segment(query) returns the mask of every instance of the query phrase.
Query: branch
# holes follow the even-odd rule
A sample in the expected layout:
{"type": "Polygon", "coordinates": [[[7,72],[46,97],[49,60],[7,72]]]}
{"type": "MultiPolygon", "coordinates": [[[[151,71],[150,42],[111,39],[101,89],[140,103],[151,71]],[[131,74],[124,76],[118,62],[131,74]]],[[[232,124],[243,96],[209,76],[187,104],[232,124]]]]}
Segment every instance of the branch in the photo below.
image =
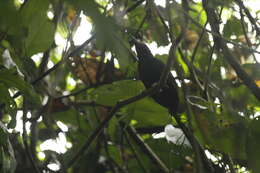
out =
{"type": "Polygon", "coordinates": [[[243,2],[244,1],[239,0],[235,0],[238,5],[242,10],[243,8],[243,10],[247,16],[251,23],[254,27],[258,36],[260,35],[260,31],[259,27],[258,27],[256,22],[255,19],[254,19],[249,11],[245,6],[243,2]]]}
{"type": "MultiPolygon", "coordinates": [[[[176,116],[171,112],[171,115],[174,116],[174,117],[177,122],[177,123],[183,131],[185,135],[189,140],[192,145],[193,148],[196,156],[196,159],[198,167],[198,171],[204,173],[204,166],[206,167],[208,171],[212,172],[213,170],[211,163],[208,160],[202,148],[195,138],[193,134],[190,129],[183,124],[180,119],[180,117],[176,116]],[[204,162],[205,164],[205,165],[203,164],[204,162]]],[[[160,78],[159,85],[165,84],[163,83],[166,82],[171,67],[174,59],[174,54],[177,47],[185,33],[185,29],[182,30],[182,31],[177,38],[173,38],[175,37],[171,34],[171,28],[170,30],[164,21],[158,10],[157,11],[157,15],[158,14],[160,19],[163,24],[163,25],[169,33],[170,38],[172,43],[167,62],[166,66],[160,78]]],[[[188,121],[189,123],[189,127],[192,127],[190,121],[188,121]]],[[[189,120],[191,119],[189,118],[188,118],[189,120]]]]}
{"type": "Polygon", "coordinates": [[[37,164],[35,159],[32,154],[29,146],[27,140],[27,136],[26,125],[25,127],[26,123],[26,116],[28,112],[27,110],[26,101],[23,104],[23,119],[22,117],[23,124],[22,129],[23,127],[22,139],[25,149],[26,156],[27,156],[29,160],[32,165],[32,166],[36,173],[41,173],[43,172],[39,169],[38,164],[37,164]]]}
{"type": "Polygon", "coordinates": [[[75,155],[71,157],[71,158],[66,165],[66,168],[70,168],[80,157],[90,146],[93,142],[99,135],[108,123],[119,109],[127,105],[142,99],[159,91],[160,87],[160,85],[158,84],[149,89],[144,91],[138,95],[125,100],[119,102],[112,108],[110,112],[107,116],[101,123],[88,138],[85,143],[78,151],[75,155]]]}
{"type": "Polygon", "coordinates": [[[136,143],[141,149],[144,153],[146,153],[153,162],[157,164],[164,173],[170,173],[170,171],[167,167],[153,151],[143,140],[140,136],[141,135],[138,135],[136,131],[133,127],[127,126],[126,125],[126,130],[128,133],[133,139],[136,143]]]}
{"type": "MultiPolygon", "coordinates": [[[[244,19],[244,15],[241,8],[240,9],[240,21],[242,28],[244,36],[245,36],[246,42],[249,48],[250,45],[251,47],[252,45],[249,38],[248,37],[247,33],[244,19]]],[[[258,64],[257,58],[256,58],[254,53],[252,51],[252,55],[256,63],[257,62],[258,64]]]]}
{"type": "Polygon", "coordinates": [[[217,47],[222,49],[223,54],[228,63],[230,64],[235,71],[237,75],[249,89],[255,96],[259,101],[260,99],[260,89],[247,73],[242,69],[240,65],[236,60],[236,59],[230,51],[227,46],[220,34],[219,30],[219,26],[217,22],[217,16],[213,8],[212,8],[208,6],[208,1],[210,0],[203,0],[203,7],[206,12],[208,20],[210,24],[212,31],[218,35],[213,34],[214,41],[217,47]]]}
{"type": "Polygon", "coordinates": [[[184,79],[182,73],[183,72],[178,71],[178,75],[181,77],[183,94],[184,94],[184,102],[186,109],[187,120],[188,126],[187,126],[182,122],[180,117],[178,116],[174,116],[175,119],[178,125],[181,129],[185,135],[188,139],[194,151],[195,155],[195,160],[197,167],[197,172],[203,173],[210,172],[214,172],[214,169],[212,163],[210,162],[205,154],[203,147],[200,144],[196,139],[196,138],[193,134],[192,129],[191,131],[192,126],[191,119],[192,115],[192,111],[190,105],[187,100],[188,98],[187,87],[184,81],[184,79]]]}
{"type": "Polygon", "coordinates": [[[125,14],[126,14],[132,11],[144,2],[146,0],[140,0],[138,1],[130,7],[126,9],[125,14]]]}
{"type": "MultiPolygon", "coordinates": [[[[238,47],[243,48],[251,52],[254,52],[260,54],[260,52],[256,50],[242,44],[237,43],[231,40],[229,40],[225,38],[222,37],[221,39],[225,42],[228,43],[233,44],[233,45],[238,47]]],[[[203,26],[198,22],[191,17],[192,16],[187,15],[187,16],[192,23],[199,28],[203,29],[205,27],[203,26]]],[[[210,33],[214,36],[216,37],[220,37],[219,34],[213,31],[206,29],[204,30],[209,33],[210,33]]],[[[185,13],[184,11],[181,12],[185,13]]]]}
{"type": "Polygon", "coordinates": [[[67,58],[75,56],[80,52],[94,39],[95,35],[95,34],[93,35],[81,45],[77,47],[73,50],[70,53],[66,54],[65,55],[60,61],[51,68],[44,73],[32,82],[33,85],[40,81],[41,80],[49,74],[56,69],[57,69],[57,67],[63,63],[66,58],[67,60],[67,58]]]}
{"type": "Polygon", "coordinates": [[[97,106],[107,108],[112,108],[109,106],[97,103],[94,101],[76,101],[74,102],[69,103],[73,106],[77,107],[78,106],[93,106],[93,107],[97,106]]]}
{"type": "MultiPolygon", "coordinates": [[[[111,84],[111,82],[100,82],[89,86],[87,86],[83,88],[70,93],[71,94],[63,95],[55,98],[57,99],[61,99],[73,96],[75,96],[90,89],[99,87],[99,86],[107,84],[111,84]]],[[[124,80],[126,79],[117,79],[118,80],[113,80],[112,83],[117,81],[124,80]]],[[[129,78],[125,78],[127,79],[129,78]]]]}
{"type": "Polygon", "coordinates": [[[175,52],[178,46],[178,45],[181,41],[184,34],[182,31],[177,38],[172,34],[171,30],[172,29],[168,27],[159,11],[157,7],[155,7],[158,17],[159,15],[160,20],[168,33],[170,37],[171,43],[172,44],[170,49],[169,54],[167,61],[166,66],[163,71],[160,78],[159,83],[159,85],[160,87],[164,85],[166,82],[175,58],[175,52]]]}
{"type": "Polygon", "coordinates": [[[206,27],[208,23],[208,21],[206,21],[201,32],[198,40],[192,53],[191,58],[191,63],[193,63],[195,59],[196,54],[198,49],[203,37],[206,30],[206,27]]]}
{"type": "MultiPolygon", "coordinates": [[[[48,75],[55,70],[62,64],[63,64],[65,58],[66,60],[69,57],[75,56],[76,55],[86,47],[90,42],[91,41],[94,39],[95,35],[95,34],[93,35],[81,45],[78,47],[77,47],[68,54],[64,54],[66,55],[57,63],[51,68],[49,69],[33,81],[32,80],[31,84],[34,85],[40,81],[48,75]]],[[[18,92],[14,94],[13,99],[16,98],[21,95],[21,93],[19,90],[18,92]]]]}
{"type": "MultiPolygon", "coordinates": [[[[137,161],[137,162],[141,168],[145,173],[146,173],[150,172],[147,170],[142,162],[142,160],[138,154],[140,152],[136,151],[136,150],[132,143],[131,142],[127,134],[125,136],[126,141],[130,147],[130,148],[132,151],[137,161]]],[[[121,129],[123,129],[122,126],[121,129]]]]}
{"type": "Polygon", "coordinates": [[[168,57],[166,65],[161,75],[159,82],[159,87],[163,86],[166,82],[168,78],[170,71],[174,61],[175,57],[174,53],[175,53],[177,46],[179,42],[176,41],[172,43],[169,53],[169,57],[168,57]]]}

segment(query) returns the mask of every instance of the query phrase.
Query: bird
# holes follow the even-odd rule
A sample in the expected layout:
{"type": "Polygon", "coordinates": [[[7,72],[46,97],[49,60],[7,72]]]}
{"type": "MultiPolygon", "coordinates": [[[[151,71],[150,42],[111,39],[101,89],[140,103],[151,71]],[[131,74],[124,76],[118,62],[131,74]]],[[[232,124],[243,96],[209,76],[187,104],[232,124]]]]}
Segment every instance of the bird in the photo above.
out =
{"type": "MultiPolygon", "coordinates": [[[[138,75],[140,79],[143,83],[146,88],[148,89],[152,87],[157,83],[159,82],[161,76],[166,65],[160,60],[154,57],[149,48],[143,43],[135,39],[133,39],[132,43],[134,43],[137,54],[138,60],[138,75]]],[[[179,99],[177,89],[177,85],[174,78],[172,74],[170,72],[167,79],[166,84],[162,86],[160,90],[151,96],[154,100],[156,102],[162,106],[168,109],[171,113],[176,114],[178,111],[179,99]]]]}
{"type": "MultiPolygon", "coordinates": [[[[181,120],[178,114],[179,99],[176,81],[170,72],[166,81],[166,84],[162,86],[160,90],[156,93],[150,96],[159,104],[164,107],[168,109],[171,116],[175,118],[178,126],[182,130],[186,137],[194,148],[198,147],[201,159],[203,163],[205,171],[211,173],[216,172],[220,173],[218,165],[214,165],[206,156],[203,148],[198,142],[192,133],[191,129],[186,126],[181,120]]],[[[134,38],[130,41],[135,45],[135,47],[138,59],[138,72],[140,80],[143,82],[144,86],[148,89],[152,87],[157,83],[158,83],[166,65],[160,60],[154,57],[147,45],[141,42],[134,38]]]]}

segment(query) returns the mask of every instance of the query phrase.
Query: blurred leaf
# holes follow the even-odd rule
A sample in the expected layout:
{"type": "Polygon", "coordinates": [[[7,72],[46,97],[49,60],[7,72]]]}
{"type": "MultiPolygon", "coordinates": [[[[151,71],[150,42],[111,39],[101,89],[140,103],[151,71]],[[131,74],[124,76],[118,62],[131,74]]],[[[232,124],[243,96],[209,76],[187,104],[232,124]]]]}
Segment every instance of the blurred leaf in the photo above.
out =
{"type": "Polygon", "coordinates": [[[32,55],[39,52],[42,52],[48,49],[51,45],[54,39],[54,36],[55,28],[54,24],[47,19],[47,13],[48,5],[49,5],[48,1],[45,1],[29,0],[22,9],[21,11],[21,15],[23,20],[24,25],[28,27],[28,35],[26,39],[25,38],[25,43],[26,55],[30,57],[32,55]]]}
{"type": "Polygon", "coordinates": [[[34,105],[40,105],[41,102],[39,97],[35,92],[31,85],[25,82],[18,74],[15,68],[11,69],[7,69],[4,68],[0,69],[0,82],[4,83],[6,87],[11,88],[13,87],[18,89],[24,96],[28,97],[28,101],[34,105]]]}
{"type": "Polygon", "coordinates": [[[9,34],[14,35],[18,34],[22,32],[21,25],[21,23],[19,19],[19,14],[17,9],[15,6],[14,0],[1,0],[0,3],[0,23],[1,23],[0,27],[0,31],[5,32],[6,32],[9,34]]]}
{"type": "MultiPolygon", "coordinates": [[[[120,152],[120,148],[118,146],[114,145],[108,145],[108,151],[110,155],[117,164],[122,165],[123,163],[122,156],[121,158],[120,152]]],[[[130,155],[130,152],[129,153],[130,155]]]]}
{"type": "Polygon", "coordinates": [[[5,104],[5,108],[7,112],[11,115],[11,122],[9,122],[8,127],[9,128],[14,128],[16,125],[16,119],[17,107],[15,102],[10,95],[8,89],[4,84],[0,83],[0,94],[1,92],[0,102],[1,104],[5,104]]]}
{"type": "Polygon", "coordinates": [[[54,24],[47,20],[40,20],[35,23],[34,25],[33,22],[29,27],[29,34],[25,41],[26,55],[30,57],[32,55],[39,52],[42,52],[48,49],[51,45],[54,39],[54,34],[55,28],[54,24]]]}
{"type": "Polygon", "coordinates": [[[246,108],[251,106],[255,106],[259,105],[259,102],[254,96],[251,92],[245,85],[242,85],[238,87],[226,87],[225,90],[226,98],[230,104],[231,104],[233,108],[242,112],[245,112],[246,108]]]}
{"type": "Polygon", "coordinates": [[[0,172],[3,173],[14,173],[16,168],[16,160],[15,158],[13,149],[11,144],[8,138],[8,133],[6,127],[0,121],[0,172]]]}
{"type": "Polygon", "coordinates": [[[169,168],[172,170],[174,170],[178,169],[186,163],[188,163],[185,158],[187,157],[191,157],[192,156],[192,152],[191,149],[184,146],[176,145],[172,143],[166,142],[168,141],[164,138],[156,139],[151,138],[147,140],[145,140],[145,141],[162,160],[167,166],[169,168]]]}
{"type": "Polygon", "coordinates": [[[232,3],[233,0],[220,1],[218,0],[211,0],[213,1],[209,1],[209,5],[211,8],[215,8],[220,6],[223,7],[221,6],[229,7],[232,3]]]}
{"type": "Polygon", "coordinates": [[[55,120],[60,121],[64,123],[69,126],[72,125],[76,127],[81,125],[80,124],[84,123],[84,121],[83,117],[82,116],[79,116],[78,112],[74,109],[69,109],[69,110],[53,113],[51,115],[55,120]],[[82,117],[83,118],[79,118],[81,117],[82,117]]]}
{"type": "Polygon", "coordinates": [[[249,130],[246,142],[246,149],[248,162],[250,167],[255,173],[260,171],[259,159],[260,153],[259,144],[260,146],[260,120],[258,119],[254,119],[250,124],[249,130]]]}
{"type": "Polygon", "coordinates": [[[223,31],[224,37],[226,38],[230,38],[230,36],[235,35],[235,36],[239,36],[243,34],[243,30],[242,29],[240,20],[238,19],[234,16],[232,16],[226,23],[224,26],[223,31]],[[236,28],[235,30],[233,29],[236,28]]]}
{"type": "Polygon", "coordinates": [[[0,124],[0,140],[1,138],[0,142],[0,146],[5,146],[8,140],[8,136],[7,129],[3,123],[1,121],[0,124]]]}
{"type": "Polygon", "coordinates": [[[210,111],[204,111],[199,114],[196,114],[195,118],[196,124],[195,126],[200,130],[196,132],[198,137],[204,141],[208,145],[218,151],[222,151],[229,154],[235,158],[241,159],[245,159],[245,152],[246,132],[246,128],[245,123],[241,117],[240,120],[237,114],[233,119],[229,118],[232,117],[231,112],[224,112],[220,115],[210,111]]]}
{"type": "Polygon", "coordinates": [[[90,17],[93,21],[94,26],[94,30],[96,34],[96,38],[98,47],[101,50],[106,49],[104,48],[109,49],[113,54],[114,52],[121,68],[124,69],[131,61],[131,57],[129,53],[130,48],[127,39],[122,33],[119,26],[116,23],[115,19],[111,18],[113,17],[108,17],[101,13],[99,9],[99,6],[95,1],[91,0],[86,1],[84,0],[77,0],[72,3],[79,9],[83,10],[86,15],[90,17]],[[104,33],[104,29],[105,27],[105,31],[104,33]]]}
{"type": "Polygon", "coordinates": [[[149,30],[153,39],[154,40],[155,40],[159,47],[160,46],[165,46],[169,44],[168,36],[167,35],[167,31],[163,24],[162,24],[161,20],[158,15],[156,11],[157,11],[156,7],[154,3],[150,3],[148,11],[147,10],[148,15],[147,19],[149,26],[148,32],[149,30]]]}
{"type": "Polygon", "coordinates": [[[151,98],[146,98],[141,100],[140,100],[131,104],[126,106],[126,112],[125,114],[127,119],[129,118],[137,121],[136,127],[145,127],[158,126],[162,126],[168,123],[171,119],[170,114],[169,114],[167,109],[163,107],[158,104],[151,98]]]}
{"type": "Polygon", "coordinates": [[[187,76],[190,74],[187,64],[183,61],[179,53],[177,53],[176,55],[177,57],[177,61],[179,65],[180,63],[183,73],[184,71],[184,75],[187,76]]]}
{"type": "Polygon", "coordinates": [[[189,13],[192,18],[196,21],[200,23],[202,26],[206,23],[207,19],[206,13],[203,9],[202,3],[195,3],[197,4],[193,3],[195,4],[191,4],[191,8],[196,10],[190,10],[189,13]]]}
{"type": "Polygon", "coordinates": [[[243,66],[242,66],[248,74],[249,74],[252,79],[256,80],[260,80],[260,64],[258,63],[254,64],[243,64],[243,66]]]}
{"type": "Polygon", "coordinates": [[[109,106],[113,106],[120,101],[124,100],[137,95],[141,93],[142,90],[144,90],[144,86],[142,85],[140,81],[128,80],[124,80],[120,81],[111,83],[113,84],[102,85],[102,86],[98,88],[93,90],[89,93],[90,95],[91,100],[95,100],[97,103],[109,106]]]}
{"type": "MultiPolygon", "coordinates": [[[[156,103],[150,98],[145,98],[126,106],[122,111],[124,115],[130,115],[125,117],[129,118],[134,119],[138,121],[137,127],[138,126],[163,125],[165,125],[170,119],[168,111],[164,108],[156,103]]],[[[94,99],[97,103],[109,106],[114,106],[118,101],[127,99],[134,96],[138,95],[144,88],[142,84],[138,81],[128,80],[123,81],[115,82],[111,84],[104,85],[90,92],[90,96],[91,100],[94,99]]]]}
{"type": "MultiPolygon", "coordinates": [[[[145,16],[145,10],[144,6],[138,6],[138,8],[137,8],[133,11],[132,12],[127,14],[127,15],[129,19],[129,20],[126,21],[129,23],[127,23],[130,28],[132,28],[137,29],[141,23],[143,19],[145,16]]],[[[146,30],[148,26],[147,24],[144,24],[143,28],[142,29],[142,30],[146,30]]]]}

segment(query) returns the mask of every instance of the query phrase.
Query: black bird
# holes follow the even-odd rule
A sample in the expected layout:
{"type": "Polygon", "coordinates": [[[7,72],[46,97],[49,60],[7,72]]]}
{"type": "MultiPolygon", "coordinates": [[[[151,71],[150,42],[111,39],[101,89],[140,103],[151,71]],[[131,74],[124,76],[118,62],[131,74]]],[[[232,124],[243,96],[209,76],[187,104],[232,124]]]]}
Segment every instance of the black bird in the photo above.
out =
{"type": "MultiPolygon", "coordinates": [[[[180,117],[176,114],[178,111],[179,99],[177,90],[177,86],[174,78],[171,73],[170,73],[167,79],[166,85],[162,87],[160,91],[156,93],[151,96],[157,103],[167,108],[172,116],[176,119],[178,125],[182,130],[194,149],[198,147],[200,153],[201,161],[203,162],[204,168],[208,173],[221,173],[223,168],[219,168],[218,165],[214,165],[211,161],[208,160],[203,149],[193,135],[191,130],[183,123],[181,122],[180,117]]],[[[162,73],[165,67],[164,63],[158,59],[154,58],[154,57],[149,49],[145,44],[140,42],[133,38],[132,42],[134,43],[137,54],[138,60],[139,58],[138,64],[138,68],[139,76],[141,80],[144,84],[146,88],[151,88],[154,84],[159,82],[162,73]]]]}
{"type": "MultiPolygon", "coordinates": [[[[133,39],[139,61],[138,64],[138,70],[140,79],[144,84],[147,89],[152,87],[154,84],[159,82],[162,73],[165,67],[164,63],[158,59],[154,57],[149,49],[145,44],[133,39]]],[[[166,85],[162,87],[160,91],[156,93],[151,96],[157,103],[167,108],[170,112],[174,114],[176,113],[178,109],[179,99],[176,87],[177,87],[175,80],[171,73],[170,73],[167,79],[166,85]]]]}

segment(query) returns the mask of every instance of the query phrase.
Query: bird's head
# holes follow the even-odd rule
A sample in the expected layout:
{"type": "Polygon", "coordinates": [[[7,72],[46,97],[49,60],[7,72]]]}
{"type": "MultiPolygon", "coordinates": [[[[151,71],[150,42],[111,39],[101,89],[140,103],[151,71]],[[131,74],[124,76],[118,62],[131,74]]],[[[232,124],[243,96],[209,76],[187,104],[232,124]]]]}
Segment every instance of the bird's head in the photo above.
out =
{"type": "Polygon", "coordinates": [[[138,60],[143,60],[149,58],[153,58],[153,56],[149,48],[143,43],[139,41],[134,38],[130,41],[132,41],[134,43],[138,58],[140,59],[138,60]]]}

